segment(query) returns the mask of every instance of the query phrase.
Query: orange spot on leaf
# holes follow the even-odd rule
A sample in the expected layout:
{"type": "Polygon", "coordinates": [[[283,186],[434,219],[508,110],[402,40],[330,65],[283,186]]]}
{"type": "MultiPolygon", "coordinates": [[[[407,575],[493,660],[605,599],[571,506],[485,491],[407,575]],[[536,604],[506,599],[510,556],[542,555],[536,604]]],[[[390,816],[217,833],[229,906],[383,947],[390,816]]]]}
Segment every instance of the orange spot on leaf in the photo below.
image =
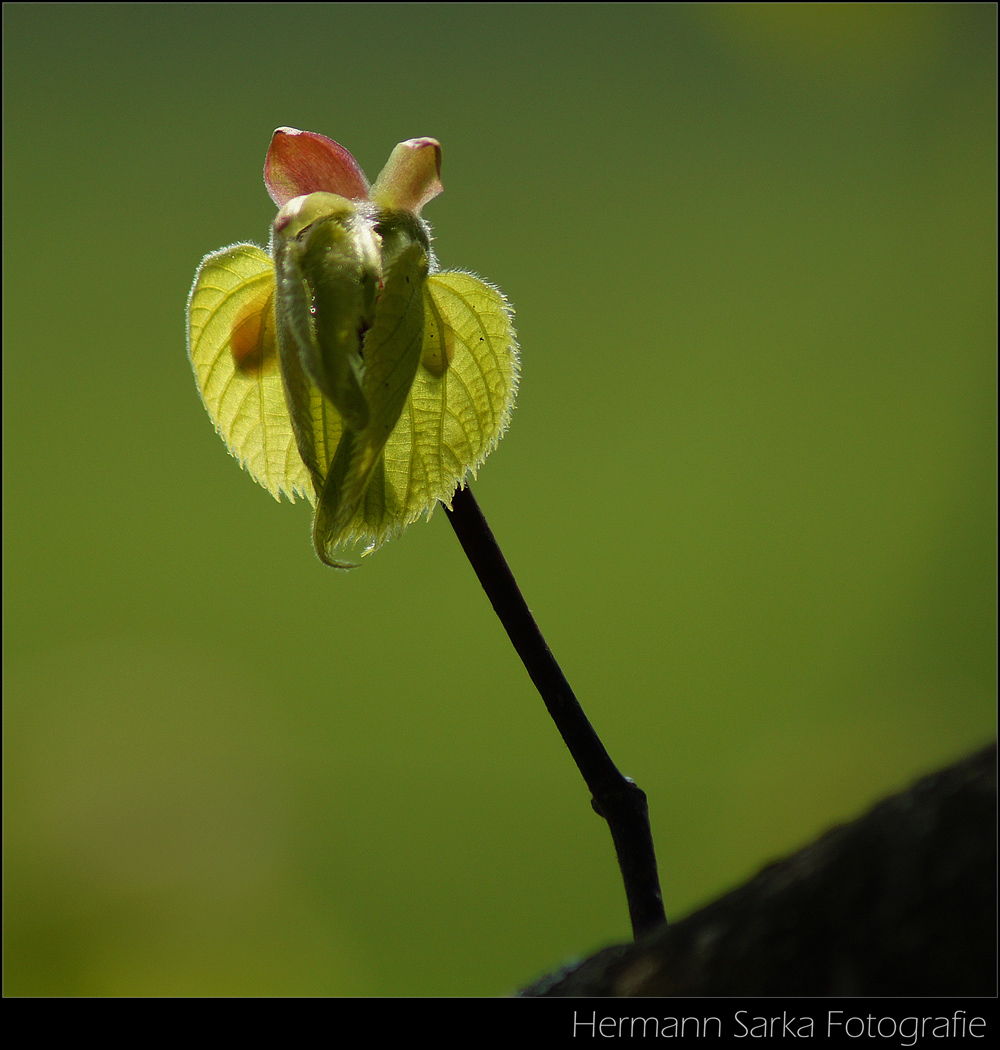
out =
{"type": "Polygon", "coordinates": [[[277,367],[276,325],[274,311],[274,289],[266,287],[242,307],[233,322],[229,345],[237,370],[245,375],[256,376],[265,371],[270,371],[277,367]]]}

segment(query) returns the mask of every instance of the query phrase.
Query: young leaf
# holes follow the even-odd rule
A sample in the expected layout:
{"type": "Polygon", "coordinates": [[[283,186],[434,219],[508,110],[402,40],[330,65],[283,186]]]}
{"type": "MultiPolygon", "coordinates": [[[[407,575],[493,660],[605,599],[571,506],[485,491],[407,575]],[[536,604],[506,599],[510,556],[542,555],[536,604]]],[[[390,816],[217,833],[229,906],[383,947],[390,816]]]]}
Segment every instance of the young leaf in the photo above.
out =
{"type": "Polygon", "coordinates": [[[339,564],[332,554],[334,548],[359,539],[377,545],[407,524],[399,518],[398,509],[383,498],[381,505],[366,499],[370,522],[356,512],[374,470],[406,404],[423,350],[424,310],[423,296],[428,264],[426,250],[419,244],[412,244],[398,254],[385,279],[373,325],[365,340],[364,392],[370,411],[370,423],[361,433],[346,429],[319,499],[314,527],[314,540],[318,556],[329,564],[339,564]]]}
{"type": "Polygon", "coordinates": [[[207,256],[200,266],[189,299],[188,352],[205,407],[228,448],[246,470],[277,499],[283,492],[293,503],[296,495],[303,495],[315,502],[314,486],[300,454],[289,415],[278,362],[274,308],[274,268],[270,256],[253,244],[238,244],[207,256]]]}
{"type": "Polygon", "coordinates": [[[424,293],[424,337],[421,361],[402,414],[383,452],[383,475],[371,480],[364,510],[370,541],[379,544],[392,533],[377,529],[380,517],[391,519],[395,531],[433,510],[438,500],[450,506],[451,496],[470,472],[473,476],[506,427],[513,404],[518,375],[516,347],[509,306],[499,292],[473,276],[460,273],[439,273],[429,276],[424,293]]]}
{"type": "Polygon", "coordinates": [[[379,251],[371,225],[353,203],[335,194],[318,192],[292,199],[281,210],[274,224],[273,252],[277,284],[276,316],[283,353],[296,353],[304,371],[330,401],[353,430],[361,430],[368,424],[368,408],[361,390],[362,363],[360,353],[362,334],[372,324],[379,279],[379,251]]]}
{"type": "Polygon", "coordinates": [[[500,291],[468,273],[445,272],[432,275],[427,282],[425,335],[423,363],[412,389],[410,402],[413,412],[412,433],[429,437],[416,443],[434,498],[446,502],[468,472],[475,473],[507,428],[513,406],[520,372],[511,308],[500,291]],[[437,441],[429,438],[436,431],[437,441]]]}
{"type": "Polygon", "coordinates": [[[349,446],[358,459],[357,445],[342,443],[317,511],[315,539],[326,543],[324,561],[339,565],[333,548],[363,541],[373,550],[424,514],[430,515],[439,500],[450,506],[451,497],[470,472],[474,474],[506,429],[516,392],[518,374],[516,345],[509,306],[499,291],[467,273],[438,273],[428,277],[423,294],[423,338],[420,359],[407,399],[364,488],[364,493],[351,518],[328,516],[327,501],[349,468],[349,446]]]}

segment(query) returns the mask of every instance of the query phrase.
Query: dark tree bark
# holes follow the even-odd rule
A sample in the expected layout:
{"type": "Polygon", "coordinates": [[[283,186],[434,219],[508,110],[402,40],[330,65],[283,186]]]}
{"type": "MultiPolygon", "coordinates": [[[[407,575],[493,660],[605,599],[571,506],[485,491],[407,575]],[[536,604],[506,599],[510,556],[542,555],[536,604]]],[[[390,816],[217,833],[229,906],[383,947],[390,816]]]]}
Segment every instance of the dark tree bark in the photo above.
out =
{"type": "Polygon", "coordinates": [[[794,855],[770,865],[744,885],[680,921],[629,944],[607,948],[570,971],[545,978],[520,993],[525,996],[991,996],[996,994],[996,744],[924,779],[905,791],[882,801],[858,820],[835,828],[794,855]]]}

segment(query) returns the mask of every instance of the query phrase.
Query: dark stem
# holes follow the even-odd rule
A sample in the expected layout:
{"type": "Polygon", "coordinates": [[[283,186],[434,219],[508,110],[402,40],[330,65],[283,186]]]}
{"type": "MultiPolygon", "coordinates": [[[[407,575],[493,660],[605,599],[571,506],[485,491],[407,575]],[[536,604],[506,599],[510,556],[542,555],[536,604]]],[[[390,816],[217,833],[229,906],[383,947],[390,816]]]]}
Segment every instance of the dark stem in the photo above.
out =
{"type": "Polygon", "coordinates": [[[590,723],[539,630],[504,557],[469,487],[457,491],[451,509],[445,508],[457,536],[512,643],[547,708],[591,792],[593,809],[608,821],[623,879],[634,937],[666,924],[644,791],[617,769],[590,723]]]}

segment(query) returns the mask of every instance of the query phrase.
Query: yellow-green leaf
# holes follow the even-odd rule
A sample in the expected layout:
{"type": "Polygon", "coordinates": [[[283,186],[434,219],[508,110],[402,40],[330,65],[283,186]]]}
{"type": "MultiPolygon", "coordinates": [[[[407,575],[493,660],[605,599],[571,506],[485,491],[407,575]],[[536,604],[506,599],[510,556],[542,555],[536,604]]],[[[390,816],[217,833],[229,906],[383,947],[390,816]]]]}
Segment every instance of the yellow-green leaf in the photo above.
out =
{"type": "Polygon", "coordinates": [[[398,470],[405,458],[411,462],[411,487],[418,501],[423,488],[428,510],[437,499],[450,504],[450,497],[469,472],[474,474],[506,430],[513,406],[520,371],[511,307],[497,289],[470,274],[444,271],[428,278],[423,366],[418,372],[410,395],[408,428],[405,417],[397,429],[400,447],[386,450],[387,470],[398,470]]]}
{"type": "Polygon", "coordinates": [[[252,244],[238,244],[206,256],[198,271],[189,300],[188,346],[190,358],[205,407],[228,448],[251,475],[278,499],[283,492],[293,502],[297,493],[315,502],[314,484],[300,454],[290,418],[278,360],[274,306],[275,281],[271,256],[252,244]]]}
{"type": "MultiPolygon", "coordinates": [[[[479,467],[507,428],[518,381],[518,359],[511,309],[500,292],[472,275],[451,272],[434,274],[427,279],[423,299],[424,320],[421,359],[401,413],[373,469],[351,519],[336,530],[327,529],[327,560],[332,562],[331,547],[361,541],[373,550],[442,501],[448,505],[457,487],[479,467]]],[[[341,446],[346,460],[329,472],[347,471],[348,446],[341,446]]]]}

